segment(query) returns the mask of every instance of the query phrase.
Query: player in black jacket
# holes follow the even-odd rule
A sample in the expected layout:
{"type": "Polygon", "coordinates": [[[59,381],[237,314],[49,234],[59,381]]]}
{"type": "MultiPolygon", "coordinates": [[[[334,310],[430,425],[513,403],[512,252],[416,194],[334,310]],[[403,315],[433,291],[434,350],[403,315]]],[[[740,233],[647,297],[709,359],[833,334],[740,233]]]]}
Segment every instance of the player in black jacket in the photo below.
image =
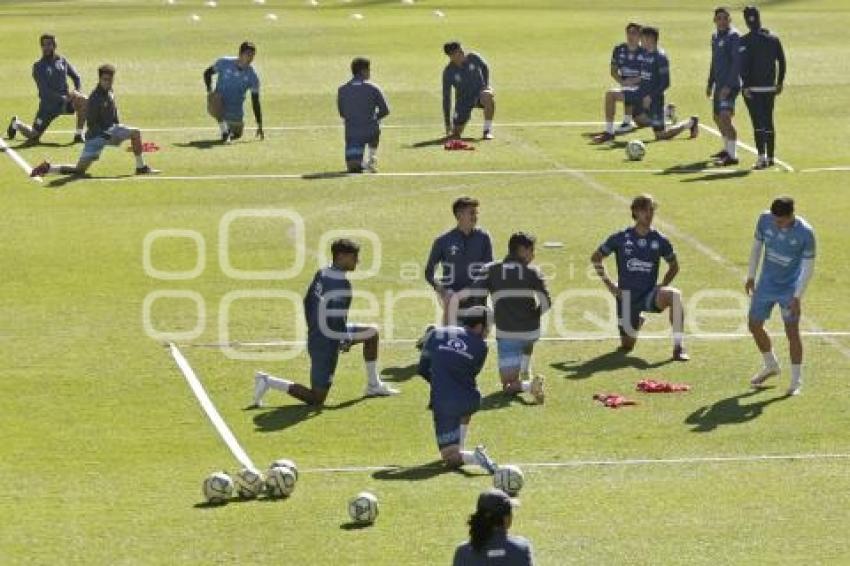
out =
{"type": "Polygon", "coordinates": [[[750,31],[741,38],[741,73],[743,93],[752,121],[759,158],[753,168],[757,170],[765,169],[774,165],[775,131],[773,116],[775,97],[782,93],[786,70],[786,61],[782,45],[778,37],[762,27],[759,10],[753,6],[747,6],[743,12],[745,21],[750,31]]]}

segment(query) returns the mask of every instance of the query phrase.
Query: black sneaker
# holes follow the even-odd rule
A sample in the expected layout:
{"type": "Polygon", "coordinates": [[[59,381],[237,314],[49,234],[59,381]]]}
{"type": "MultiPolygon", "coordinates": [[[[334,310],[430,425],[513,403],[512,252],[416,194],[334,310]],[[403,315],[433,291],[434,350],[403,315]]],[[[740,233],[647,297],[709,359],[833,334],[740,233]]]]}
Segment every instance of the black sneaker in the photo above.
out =
{"type": "Polygon", "coordinates": [[[737,158],[733,158],[727,154],[725,157],[719,158],[714,161],[714,165],[718,167],[723,167],[737,165],[739,164],[739,160],[737,158]]]}
{"type": "Polygon", "coordinates": [[[50,167],[50,162],[44,161],[32,169],[30,173],[30,177],[34,178],[39,177],[43,177],[48,174],[50,167]]]}
{"type": "Polygon", "coordinates": [[[768,168],[769,164],[768,160],[765,159],[761,157],[759,157],[756,162],[752,167],[753,170],[764,170],[768,168]]]}
{"type": "Polygon", "coordinates": [[[14,127],[17,120],[17,116],[13,116],[11,120],[7,129],[7,139],[11,140],[15,138],[17,131],[15,127],[14,127]]]}
{"type": "Polygon", "coordinates": [[[143,165],[145,166],[136,168],[135,173],[137,175],[155,175],[160,173],[160,171],[152,168],[148,165],[143,165]]]}
{"type": "Polygon", "coordinates": [[[73,141],[74,144],[80,143],[84,143],[84,139],[82,135],[80,134],[75,134],[73,141]]]}
{"type": "Polygon", "coordinates": [[[593,137],[592,144],[601,144],[609,142],[615,140],[615,135],[607,132],[603,133],[593,137]]]}
{"type": "Polygon", "coordinates": [[[229,131],[228,132],[222,133],[221,136],[221,142],[226,144],[230,142],[231,138],[231,135],[229,131]]]}
{"type": "Polygon", "coordinates": [[[729,155],[727,151],[725,149],[711,155],[711,159],[716,160],[720,159],[725,158],[729,155]]]}

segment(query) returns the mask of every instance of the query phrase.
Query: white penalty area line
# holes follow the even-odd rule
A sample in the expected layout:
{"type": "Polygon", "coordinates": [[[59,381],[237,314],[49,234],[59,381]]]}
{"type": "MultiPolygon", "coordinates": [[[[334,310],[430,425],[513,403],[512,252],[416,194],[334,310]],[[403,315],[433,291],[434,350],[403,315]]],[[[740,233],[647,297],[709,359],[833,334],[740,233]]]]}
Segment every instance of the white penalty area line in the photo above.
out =
{"type": "Polygon", "coordinates": [[[43,182],[42,177],[30,177],[33,169],[26,160],[25,160],[13,149],[6,144],[5,140],[0,137],[0,151],[7,154],[27,175],[31,179],[35,182],[43,182]]]}
{"type": "Polygon", "coordinates": [[[257,470],[251,459],[239,443],[230,429],[212,402],[197,376],[180,350],[174,343],[169,343],[169,349],[171,354],[205,413],[214,427],[233,455],[244,467],[253,470],[257,470]]]}
{"type": "MultiPolygon", "coordinates": [[[[737,139],[736,145],[754,155],[758,156],[758,152],[756,148],[737,139]]],[[[712,134],[722,139],[723,137],[720,131],[712,127],[700,122],[699,127],[712,134]]],[[[774,158],[774,162],[779,165],[788,172],[795,172],[795,169],[788,163],[777,158],[774,158]]]]}

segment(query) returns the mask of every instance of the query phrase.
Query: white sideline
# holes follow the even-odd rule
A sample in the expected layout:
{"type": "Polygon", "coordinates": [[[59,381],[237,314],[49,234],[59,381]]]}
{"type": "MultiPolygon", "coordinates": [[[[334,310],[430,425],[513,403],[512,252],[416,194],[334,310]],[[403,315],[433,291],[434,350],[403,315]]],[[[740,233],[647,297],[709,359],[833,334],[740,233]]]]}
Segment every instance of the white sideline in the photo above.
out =
{"type": "Polygon", "coordinates": [[[169,349],[171,354],[185,378],[195,396],[212,424],[233,455],[243,466],[252,470],[257,470],[251,459],[241,446],[224,420],[212,402],[200,381],[186,359],[174,343],[169,343],[169,349]]]}
{"type": "Polygon", "coordinates": [[[41,183],[43,181],[42,177],[30,177],[32,172],[32,168],[27,161],[22,158],[17,152],[6,144],[5,140],[0,137],[0,151],[7,154],[27,175],[31,179],[35,182],[41,183]]]}
{"type": "MultiPolygon", "coordinates": [[[[736,143],[737,146],[757,156],[758,156],[758,151],[753,147],[739,140],[736,143]]],[[[698,125],[703,129],[722,139],[722,134],[716,129],[701,122],[698,125]]],[[[789,164],[777,158],[774,158],[775,163],[779,165],[788,172],[795,172],[795,169],[789,164]]]]}
{"type": "Polygon", "coordinates": [[[850,171],[850,166],[834,166],[832,167],[811,168],[799,170],[803,173],[828,172],[846,172],[850,171]]]}

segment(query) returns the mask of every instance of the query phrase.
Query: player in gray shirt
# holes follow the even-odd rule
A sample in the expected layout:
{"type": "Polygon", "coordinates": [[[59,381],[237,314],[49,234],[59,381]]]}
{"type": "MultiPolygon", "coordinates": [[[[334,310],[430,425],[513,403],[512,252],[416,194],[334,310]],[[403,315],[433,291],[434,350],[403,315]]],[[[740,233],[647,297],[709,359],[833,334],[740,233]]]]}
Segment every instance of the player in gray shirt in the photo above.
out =
{"type": "Polygon", "coordinates": [[[508,534],[512,521],[513,502],[511,498],[499,489],[488,489],[479,495],[476,512],[469,519],[470,541],[457,546],[453,560],[453,566],[533,566],[534,562],[531,543],[525,538],[508,534]]]}
{"type": "Polygon", "coordinates": [[[365,169],[374,173],[377,168],[377,152],[380,135],[380,121],[388,115],[390,111],[381,88],[370,81],[370,59],[357,57],[351,62],[352,79],[339,87],[337,101],[339,114],[343,118],[345,126],[345,158],[348,172],[361,173],[365,169]]]}

